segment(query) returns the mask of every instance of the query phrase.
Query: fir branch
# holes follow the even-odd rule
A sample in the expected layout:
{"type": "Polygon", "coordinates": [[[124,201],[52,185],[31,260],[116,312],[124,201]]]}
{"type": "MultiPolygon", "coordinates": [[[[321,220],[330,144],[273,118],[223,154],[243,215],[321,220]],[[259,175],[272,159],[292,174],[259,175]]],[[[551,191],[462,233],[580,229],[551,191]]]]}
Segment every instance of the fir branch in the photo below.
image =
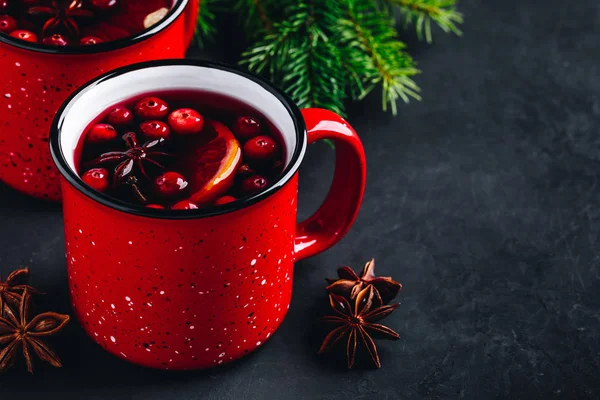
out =
{"type": "Polygon", "coordinates": [[[282,6],[275,0],[235,0],[234,8],[236,12],[243,21],[247,35],[256,36],[262,33],[273,33],[273,23],[271,18],[271,14],[276,6],[278,7],[282,6]]]}
{"type": "Polygon", "coordinates": [[[419,88],[411,77],[419,73],[412,58],[405,51],[405,44],[398,40],[393,19],[379,10],[371,0],[345,0],[347,15],[345,19],[339,21],[339,29],[341,33],[341,41],[340,46],[352,95],[356,99],[362,99],[378,85],[382,85],[382,103],[384,111],[390,106],[393,114],[398,113],[396,104],[399,98],[408,103],[411,97],[420,101],[419,88]]]}
{"type": "Polygon", "coordinates": [[[282,22],[273,23],[272,32],[243,54],[242,64],[247,65],[249,69],[266,75],[292,97],[300,107],[323,107],[343,115],[343,102],[345,98],[344,70],[342,66],[340,50],[332,30],[342,15],[338,0],[300,0],[286,8],[285,17],[282,22]]]}
{"type": "Polygon", "coordinates": [[[421,39],[425,38],[428,43],[432,42],[431,22],[436,23],[444,32],[448,33],[452,32],[461,37],[462,33],[458,26],[463,23],[463,15],[455,10],[455,6],[458,0],[384,0],[392,5],[396,5],[403,17],[404,22],[407,26],[413,24],[415,25],[417,36],[421,39]]]}
{"type": "Polygon", "coordinates": [[[195,35],[197,44],[201,48],[203,48],[207,41],[213,39],[216,31],[215,25],[215,15],[213,11],[213,7],[218,0],[199,0],[199,8],[195,35]]]}

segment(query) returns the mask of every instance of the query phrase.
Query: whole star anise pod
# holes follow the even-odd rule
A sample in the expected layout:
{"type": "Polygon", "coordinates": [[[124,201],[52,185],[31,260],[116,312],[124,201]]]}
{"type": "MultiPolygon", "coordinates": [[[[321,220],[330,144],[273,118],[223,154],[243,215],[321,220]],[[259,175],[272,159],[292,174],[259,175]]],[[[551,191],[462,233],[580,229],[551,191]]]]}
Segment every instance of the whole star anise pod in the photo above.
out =
{"type": "Polygon", "coordinates": [[[398,304],[384,306],[378,292],[371,284],[357,294],[353,306],[344,297],[331,293],[329,297],[331,306],[338,315],[324,317],[323,321],[339,325],[326,336],[319,350],[319,354],[329,350],[341,340],[347,338],[346,348],[348,368],[353,368],[357,347],[359,342],[365,347],[376,367],[380,369],[381,363],[373,337],[396,340],[401,336],[390,328],[376,322],[388,316],[397,308],[398,304]]]}
{"type": "Polygon", "coordinates": [[[32,351],[41,359],[56,367],[62,367],[59,357],[40,338],[51,335],[61,330],[69,321],[69,316],[50,312],[42,313],[29,320],[29,309],[31,301],[30,293],[25,289],[19,303],[18,314],[10,307],[5,308],[4,317],[0,317],[0,372],[4,372],[14,365],[19,348],[21,348],[29,373],[33,373],[32,351]]]}
{"type": "Polygon", "coordinates": [[[350,299],[355,299],[358,293],[364,289],[369,284],[373,285],[380,295],[385,305],[397,296],[403,285],[395,281],[390,277],[376,277],[374,273],[375,263],[374,258],[366,263],[360,276],[357,275],[351,268],[346,266],[338,269],[338,273],[339,279],[326,279],[329,284],[326,288],[327,292],[339,295],[344,296],[350,299]]]}
{"type": "Polygon", "coordinates": [[[28,268],[24,268],[13,271],[7,278],[3,283],[0,275],[0,317],[5,307],[10,307],[17,308],[24,290],[27,289],[31,292],[36,292],[31,286],[25,284],[28,278],[29,272],[28,268]]]}
{"type": "Polygon", "coordinates": [[[53,0],[49,6],[41,5],[30,7],[27,12],[29,15],[42,17],[47,19],[42,28],[42,37],[51,31],[64,31],[70,36],[78,39],[80,31],[79,24],[77,19],[83,17],[94,17],[94,12],[83,8],[83,0],[53,0]]]}
{"type": "Polygon", "coordinates": [[[138,172],[148,181],[150,177],[146,170],[146,166],[153,166],[158,168],[163,171],[166,167],[158,161],[162,158],[167,157],[174,157],[174,155],[160,150],[158,146],[163,144],[166,140],[162,139],[152,140],[140,145],[134,132],[129,132],[122,137],[127,147],[126,151],[115,151],[104,153],[99,157],[86,163],[86,167],[106,165],[112,163],[117,164],[114,170],[113,181],[113,188],[121,184],[131,186],[135,193],[142,202],[146,203],[147,199],[140,191],[136,174],[138,172]]]}
{"type": "Polygon", "coordinates": [[[101,165],[113,162],[118,163],[115,169],[114,178],[116,184],[126,182],[128,177],[133,176],[137,169],[145,178],[150,179],[145,168],[145,163],[162,169],[166,168],[156,160],[162,157],[173,157],[173,154],[167,153],[156,149],[160,144],[164,143],[164,139],[152,140],[140,145],[134,132],[129,132],[122,136],[128,149],[124,151],[115,151],[102,154],[99,158],[93,160],[86,164],[88,166],[94,166],[101,165]]]}

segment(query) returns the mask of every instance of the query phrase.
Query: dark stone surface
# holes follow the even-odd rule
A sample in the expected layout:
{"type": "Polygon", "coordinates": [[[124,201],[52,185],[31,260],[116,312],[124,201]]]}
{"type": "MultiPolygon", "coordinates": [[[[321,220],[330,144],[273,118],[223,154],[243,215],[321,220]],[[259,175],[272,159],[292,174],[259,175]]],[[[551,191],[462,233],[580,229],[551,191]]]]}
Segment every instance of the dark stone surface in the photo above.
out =
{"type": "MultiPolygon", "coordinates": [[[[55,344],[66,363],[62,371],[39,366],[37,376],[14,372],[0,378],[0,399],[19,394],[23,399],[46,393],[46,398],[79,399],[297,399],[598,399],[600,395],[600,187],[600,78],[599,69],[600,4],[596,1],[528,0],[484,1],[465,0],[460,7],[466,16],[464,39],[438,34],[432,47],[407,38],[424,74],[418,78],[425,101],[401,107],[398,118],[381,112],[378,94],[350,108],[350,120],[362,136],[369,162],[368,185],[364,205],[353,231],[332,250],[296,265],[293,305],[279,332],[260,351],[233,365],[205,372],[167,373],[137,368],[111,356],[87,339],[75,322],[55,344]],[[380,342],[383,369],[346,371],[335,363],[315,357],[322,335],[313,322],[325,309],[324,281],[341,263],[360,268],[369,257],[376,257],[379,273],[392,275],[404,284],[399,310],[386,321],[403,335],[399,342],[380,342]]],[[[31,266],[34,285],[48,293],[45,306],[69,313],[60,209],[22,196],[0,186],[0,273],[21,265],[31,266]]],[[[316,208],[330,181],[332,152],[325,145],[312,145],[302,170],[300,207],[302,217],[316,208]]],[[[231,60],[233,49],[213,49],[213,58],[231,60]]]]}

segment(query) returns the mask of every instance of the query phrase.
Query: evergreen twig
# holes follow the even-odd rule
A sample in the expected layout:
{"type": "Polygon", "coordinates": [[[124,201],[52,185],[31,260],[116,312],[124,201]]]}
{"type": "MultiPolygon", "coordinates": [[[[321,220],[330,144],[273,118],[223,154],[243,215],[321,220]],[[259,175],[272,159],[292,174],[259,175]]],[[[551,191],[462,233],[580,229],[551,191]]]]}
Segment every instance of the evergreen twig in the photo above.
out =
{"type": "Polygon", "coordinates": [[[405,44],[396,39],[397,33],[394,28],[394,21],[387,15],[379,11],[371,0],[346,0],[347,10],[347,18],[339,22],[342,35],[341,46],[346,68],[353,97],[357,99],[362,99],[377,85],[382,84],[382,103],[384,111],[390,106],[393,114],[397,113],[396,101],[400,98],[406,102],[412,97],[420,101],[419,88],[411,77],[419,73],[412,58],[405,51],[405,44]]]}
{"type": "Polygon", "coordinates": [[[432,38],[431,25],[432,21],[440,27],[445,33],[454,33],[460,37],[463,32],[459,29],[458,25],[463,23],[463,15],[455,10],[455,6],[458,0],[384,0],[390,5],[397,6],[403,18],[405,25],[409,25],[414,24],[419,40],[425,38],[428,43],[432,43],[432,38]]]}
{"type": "Polygon", "coordinates": [[[274,23],[272,33],[268,34],[245,53],[241,62],[257,73],[264,73],[290,95],[300,107],[322,107],[343,114],[345,96],[344,71],[342,66],[340,51],[333,30],[343,15],[338,0],[300,0],[286,9],[286,17],[282,22],[274,23]]]}
{"type": "Polygon", "coordinates": [[[215,15],[213,11],[213,7],[219,0],[199,0],[199,8],[195,35],[197,44],[201,48],[203,48],[207,41],[213,39],[216,31],[215,25],[215,15]]]}
{"type": "Polygon", "coordinates": [[[273,23],[270,14],[272,10],[273,3],[277,4],[276,0],[237,0],[234,6],[234,8],[242,20],[245,25],[247,35],[256,36],[262,33],[273,33],[273,23]]]}
{"type": "Polygon", "coordinates": [[[245,23],[246,33],[252,44],[242,55],[241,64],[253,71],[265,76],[289,94],[300,107],[322,107],[343,114],[345,98],[362,99],[376,87],[381,86],[383,109],[389,108],[396,115],[398,100],[420,99],[419,89],[412,77],[420,72],[406,50],[405,44],[398,39],[395,27],[394,10],[398,11],[407,25],[414,24],[419,37],[432,42],[431,24],[436,24],[444,31],[461,35],[459,27],[463,20],[462,14],[455,10],[456,0],[200,0],[201,4],[199,13],[197,35],[200,45],[214,33],[214,11],[218,5],[237,13],[245,23]]]}

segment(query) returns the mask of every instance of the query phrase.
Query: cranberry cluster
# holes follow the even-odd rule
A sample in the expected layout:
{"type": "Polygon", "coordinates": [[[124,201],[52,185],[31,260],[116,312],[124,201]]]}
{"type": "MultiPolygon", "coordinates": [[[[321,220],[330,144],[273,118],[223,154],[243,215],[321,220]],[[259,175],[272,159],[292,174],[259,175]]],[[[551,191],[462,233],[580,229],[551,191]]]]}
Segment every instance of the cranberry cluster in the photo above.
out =
{"type": "MultiPolygon", "coordinates": [[[[214,133],[211,122],[214,118],[206,118],[197,110],[187,107],[173,110],[165,100],[155,96],[148,96],[129,107],[122,105],[116,106],[108,111],[102,121],[91,126],[85,136],[81,163],[82,181],[97,191],[107,193],[122,200],[140,203],[149,208],[162,209],[168,208],[177,210],[197,209],[206,204],[198,205],[189,199],[193,197],[190,186],[198,171],[185,170],[178,161],[196,156],[194,143],[206,143],[214,133]]],[[[281,147],[257,116],[232,117],[230,136],[237,149],[241,148],[243,160],[232,179],[232,185],[224,195],[220,193],[210,201],[212,205],[222,205],[263,190],[269,182],[280,174],[283,168],[281,147]]],[[[192,164],[202,166],[204,161],[200,158],[192,164]]],[[[210,179],[217,181],[223,178],[215,176],[210,179]]]]}

